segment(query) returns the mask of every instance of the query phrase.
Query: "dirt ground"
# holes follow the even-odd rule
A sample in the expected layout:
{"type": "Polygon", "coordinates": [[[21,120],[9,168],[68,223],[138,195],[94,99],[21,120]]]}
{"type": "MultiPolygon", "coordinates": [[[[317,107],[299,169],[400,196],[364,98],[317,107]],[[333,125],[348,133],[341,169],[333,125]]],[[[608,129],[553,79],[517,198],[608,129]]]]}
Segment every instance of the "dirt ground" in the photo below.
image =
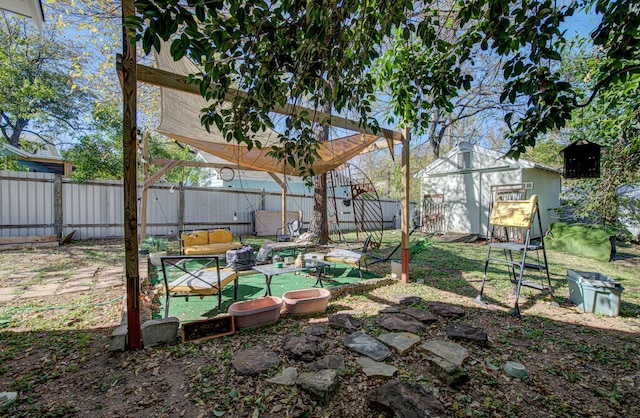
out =
{"type": "MultiPolygon", "coordinates": [[[[365,377],[356,361],[359,356],[341,343],[349,333],[328,327],[326,314],[307,317],[282,317],[276,325],[253,330],[243,330],[231,336],[186,344],[175,343],[134,352],[109,352],[108,347],[111,332],[120,320],[125,286],[97,287],[101,273],[122,266],[122,245],[120,241],[99,241],[62,247],[0,252],[0,288],[15,287],[16,272],[46,272],[20,280],[40,285],[49,277],[60,277],[59,272],[96,268],[93,281],[88,289],[51,296],[0,302],[0,391],[18,391],[19,400],[0,410],[0,416],[31,417],[89,416],[94,417],[246,417],[352,417],[393,416],[384,411],[372,409],[366,394],[386,382],[365,377]],[[277,386],[265,380],[286,366],[304,367],[284,354],[283,343],[287,334],[298,334],[310,323],[325,324],[326,353],[344,355],[345,369],[339,378],[339,388],[326,404],[294,386],[277,386]],[[240,376],[230,364],[237,351],[254,346],[268,347],[283,358],[283,364],[271,373],[254,377],[240,376]]],[[[566,298],[560,298],[560,307],[552,306],[548,297],[530,297],[522,300],[523,319],[510,316],[511,300],[495,301],[496,310],[487,310],[473,302],[480,283],[453,269],[449,288],[428,280],[423,284],[394,284],[366,291],[346,293],[331,299],[327,314],[345,310],[354,312],[364,323],[362,329],[375,336],[383,331],[374,321],[380,307],[396,302],[399,295],[418,295],[425,301],[441,301],[465,308],[466,314],[462,319],[441,318],[420,333],[421,340],[445,339],[448,325],[460,321],[485,330],[491,340],[487,347],[461,341],[471,355],[462,366],[470,380],[458,387],[449,387],[434,370],[419,347],[404,356],[394,355],[385,362],[398,368],[397,380],[426,386],[440,402],[449,417],[640,417],[639,317],[608,317],[580,313],[566,298]],[[500,368],[507,360],[524,363],[531,376],[523,380],[510,377],[500,368]]],[[[388,266],[379,264],[372,267],[386,275],[388,266]]],[[[426,302],[417,306],[426,309],[426,302]]]]}

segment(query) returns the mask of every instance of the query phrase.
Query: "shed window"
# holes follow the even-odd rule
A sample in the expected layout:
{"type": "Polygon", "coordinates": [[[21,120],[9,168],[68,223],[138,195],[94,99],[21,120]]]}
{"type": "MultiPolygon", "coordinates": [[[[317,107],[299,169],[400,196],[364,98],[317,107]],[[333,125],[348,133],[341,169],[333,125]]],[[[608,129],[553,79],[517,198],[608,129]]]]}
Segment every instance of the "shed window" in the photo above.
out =
{"type": "Polygon", "coordinates": [[[472,162],[471,157],[471,152],[469,151],[465,151],[467,152],[462,152],[458,154],[458,168],[461,169],[471,169],[472,162]]]}

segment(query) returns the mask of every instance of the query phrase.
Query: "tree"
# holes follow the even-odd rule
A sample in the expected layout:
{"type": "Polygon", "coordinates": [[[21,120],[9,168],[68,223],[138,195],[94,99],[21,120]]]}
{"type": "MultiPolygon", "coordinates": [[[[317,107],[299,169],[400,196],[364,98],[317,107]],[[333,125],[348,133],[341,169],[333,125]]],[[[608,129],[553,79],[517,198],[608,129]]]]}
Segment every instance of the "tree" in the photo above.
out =
{"type": "Polygon", "coordinates": [[[23,23],[13,22],[11,18],[7,17],[5,26],[0,26],[0,98],[0,128],[4,140],[14,147],[20,147],[20,135],[31,125],[38,124],[32,128],[37,133],[48,138],[51,143],[56,133],[72,134],[79,126],[79,117],[84,113],[86,104],[90,96],[79,81],[73,77],[68,58],[75,55],[74,49],[66,43],[59,41],[55,32],[46,30],[43,38],[35,34],[29,26],[23,23]]]}
{"type": "MultiPolygon", "coordinates": [[[[262,146],[254,137],[254,133],[275,125],[269,112],[272,104],[305,103],[318,110],[330,96],[334,113],[355,113],[361,125],[378,129],[378,123],[372,116],[372,104],[378,91],[372,73],[383,72],[395,120],[399,125],[427,131],[434,108],[446,114],[454,110],[454,99],[472,88],[475,78],[474,62],[481,50],[500,59],[503,85],[499,100],[504,106],[524,105],[525,112],[509,111],[504,118],[508,128],[507,137],[511,142],[509,156],[517,158],[542,135],[563,129],[571,119],[573,111],[580,106],[577,88],[560,72],[561,52],[566,42],[560,25],[579,8],[593,6],[603,20],[594,33],[592,43],[603,50],[606,56],[589,87],[595,93],[605,91],[619,81],[639,73],[637,32],[640,16],[636,1],[578,0],[557,5],[553,0],[534,1],[476,0],[453,4],[445,19],[438,13],[429,13],[439,5],[433,1],[411,2],[391,0],[364,3],[353,1],[335,3],[321,0],[276,2],[228,0],[213,2],[166,0],[138,0],[136,4],[138,14],[126,23],[135,30],[146,54],[160,47],[160,40],[171,41],[171,52],[176,60],[189,55],[203,70],[190,78],[213,105],[203,111],[202,120],[204,127],[217,126],[228,140],[246,144],[249,148],[262,146]],[[236,96],[228,108],[217,111],[232,86],[249,94],[236,96]],[[389,49],[383,60],[378,60],[387,44],[389,49]],[[335,82],[335,88],[329,88],[326,79],[335,82]]],[[[270,149],[270,154],[302,169],[305,174],[313,175],[312,164],[317,155],[318,138],[313,137],[312,121],[308,114],[287,115],[286,128],[280,133],[280,146],[270,149]]]]}
{"type": "MultiPolygon", "coordinates": [[[[430,10],[435,2],[410,3],[394,0],[368,4],[353,1],[334,3],[324,1],[271,3],[261,1],[243,2],[232,0],[210,3],[191,2],[184,6],[177,0],[160,1],[142,0],[135,3],[139,14],[127,23],[137,28],[145,53],[160,46],[160,40],[171,40],[171,53],[177,59],[188,54],[204,71],[191,77],[212,104],[202,115],[204,126],[216,125],[228,138],[251,146],[262,146],[252,138],[254,132],[274,125],[269,112],[272,103],[310,103],[317,106],[328,88],[319,75],[335,81],[336,88],[331,93],[334,112],[354,111],[362,125],[376,128],[378,124],[371,116],[371,104],[375,98],[374,79],[371,75],[384,42],[391,40],[393,58],[385,61],[394,113],[399,119],[415,128],[426,128],[432,108],[452,110],[452,98],[472,87],[473,75],[468,70],[477,46],[504,58],[503,73],[507,82],[501,96],[503,102],[513,103],[528,98],[527,118],[516,120],[511,112],[506,119],[513,128],[514,154],[534,141],[538,134],[563,124],[571,115],[564,105],[573,101],[571,86],[560,80],[548,64],[559,60],[557,49],[563,43],[559,24],[574,11],[574,5],[554,7],[553,1],[533,2],[507,2],[500,0],[475,0],[450,11],[451,18],[444,23],[437,14],[413,12],[430,10]],[[250,94],[235,98],[230,109],[216,111],[232,85],[250,94]],[[455,36],[441,36],[448,22],[455,22],[455,36]]],[[[278,158],[287,158],[310,174],[317,144],[308,115],[289,115],[287,127],[280,137],[282,146],[269,151],[278,158]]]]}
{"type": "MultiPolygon", "coordinates": [[[[94,104],[89,132],[79,137],[77,142],[68,148],[62,151],[63,158],[75,166],[70,177],[76,181],[122,179],[123,175],[122,156],[122,114],[120,106],[116,103],[94,104]]],[[[191,161],[198,159],[197,154],[191,149],[159,135],[149,134],[149,152],[151,157],[158,158],[191,161]]],[[[170,171],[161,177],[160,181],[200,185],[205,183],[208,176],[207,169],[200,168],[178,167],[170,171]]],[[[149,169],[151,175],[160,168],[152,164],[149,169]]]]}
{"type": "MultiPolygon", "coordinates": [[[[84,63],[80,64],[69,57],[76,77],[90,83],[97,102],[121,102],[121,89],[115,68],[114,58],[121,48],[122,40],[121,0],[43,0],[45,14],[48,27],[53,27],[64,33],[73,33],[73,42],[77,45],[83,45],[81,51],[84,63]]],[[[153,126],[159,115],[159,110],[157,89],[152,86],[142,84],[138,86],[139,93],[138,104],[139,126],[153,126]]]]}

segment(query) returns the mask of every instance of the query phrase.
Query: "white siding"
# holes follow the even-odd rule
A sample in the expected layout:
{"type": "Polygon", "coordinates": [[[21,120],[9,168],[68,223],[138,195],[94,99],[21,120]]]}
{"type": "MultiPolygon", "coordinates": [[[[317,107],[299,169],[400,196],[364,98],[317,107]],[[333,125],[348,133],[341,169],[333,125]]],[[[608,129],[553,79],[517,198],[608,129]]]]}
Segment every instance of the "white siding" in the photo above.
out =
{"type": "MultiPolygon", "coordinates": [[[[534,192],[539,195],[541,217],[543,229],[547,228],[550,220],[549,209],[558,208],[561,183],[560,174],[537,168],[523,168],[519,163],[498,158],[499,153],[466,143],[463,143],[445,156],[429,165],[425,170],[422,183],[422,194],[444,193],[445,209],[444,228],[446,232],[471,233],[487,236],[488,219],[491,200],[491,186],[503,184],[516,184],[530,181],[534,183],[534,192]],[[460,169],[458,154],[471,151],[471,167],[467,169],[460,169]]],[[[534,166],[529,162],[525,162],[524,166],[534,166]]]]}
{"type": "Polygon", "coordinates": [[[533,193],[538,195],[538,201],[543,232],[547,231],[550,223],[552,222],[551,210],[556,209],[560,206],[561,178],[560,174],[538,169],[524,169],[522,177],[524,182],[534,182],[533,193]]]}

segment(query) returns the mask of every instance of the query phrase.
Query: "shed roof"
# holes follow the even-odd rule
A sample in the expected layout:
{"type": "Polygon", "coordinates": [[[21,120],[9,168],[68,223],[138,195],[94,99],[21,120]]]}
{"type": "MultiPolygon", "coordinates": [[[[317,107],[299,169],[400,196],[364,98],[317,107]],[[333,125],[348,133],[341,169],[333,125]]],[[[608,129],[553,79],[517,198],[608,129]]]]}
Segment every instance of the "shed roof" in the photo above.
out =
{"type": "MultiPolygon", "coordinates": [[[[433,173],[442,165],[449,161],[454,160],[456,155],[466,151],[502,162],[491,169],[493,170],[500,169],[508,170],[519,169],[538,169],[555,173],[561,174],[561,170],[548,166],[530,161],[522,158],[517,160],[505,156],[505,153],[500,152],[475,144],[467,142],[461,142],[451,149],[448,153],[432,162],[424,169],[422,173],[427,175],[433,173]]],[[[458,169],[448,172],[453,173],[473,171],[482,171],[482,169],[458,169]]]]}

